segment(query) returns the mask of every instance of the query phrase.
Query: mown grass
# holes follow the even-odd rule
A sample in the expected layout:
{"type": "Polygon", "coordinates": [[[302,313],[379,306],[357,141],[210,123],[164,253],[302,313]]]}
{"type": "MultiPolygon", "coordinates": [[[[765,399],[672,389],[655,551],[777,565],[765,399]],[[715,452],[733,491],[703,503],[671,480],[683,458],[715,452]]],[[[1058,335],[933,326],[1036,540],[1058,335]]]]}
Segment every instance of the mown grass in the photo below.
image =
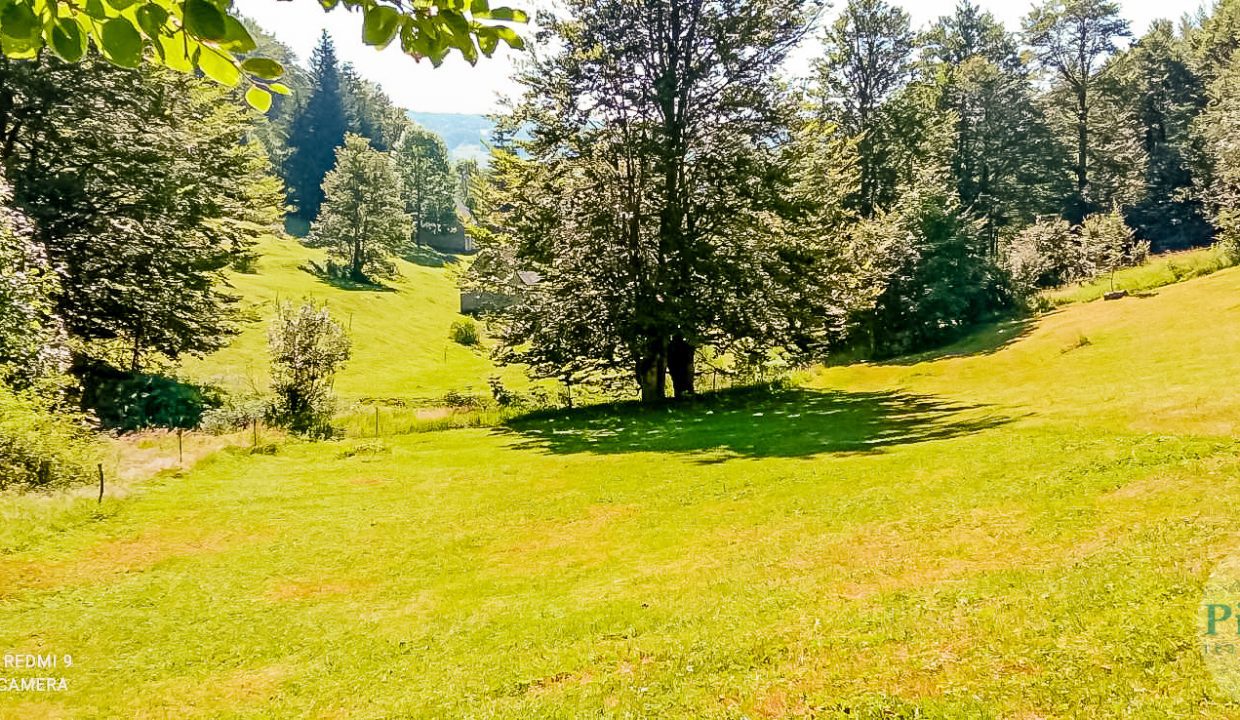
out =
{"type": "Polygon", "coordinates": [[[739,391],[656,409],[627,406],[534,415],[493,427],[323,443],[284,443],[273,456],[226,449],[185,474],[165,473],[123,499],[66,501],[50,510],[29,496],[0,498],[0,649],[73,654],[68,693],[0,696],[0,716],[19,718],[582,718],[1091,718],[1240,717],[1240,706],[1215,686],[1198,652],[1195,621],[1202,585],[1218,560],[1240,549],[1240,394],[1240,271],[1228,270],[1137,298],[1073,306],[928,358],[815,370],[770,395],[739,391]]]}
{"type": "Polygon", "coordinates": [[[345,287],[328,282],[306,270],[309,262],[324,263],[324,251],[304,247],[294,239],[269,237],[257,249],[260,259],[254,274],[233,273],[231,282],[251,320],[228,347],[203,360],[190,360],[184,370],[188,377],[238,391],[265,390],[268,380],[267,326],[279,301],[299,302],[307,298],[326,303],[331,312],[351,330],[354,356],[336,379],[336,390],[345,402],[372,397],[431,402],[448,392],[487,393],[487,377],[499,373],[506,383],[520,387],[526,382],[520,368],[495,369],[483,347],[464,347],[449,339],[451,323],[461,319],[455,276],[465,261],[437,255],[425,249],[411,261],[396,260],[399,277],[382,281],[381,287],[345,287]]]}

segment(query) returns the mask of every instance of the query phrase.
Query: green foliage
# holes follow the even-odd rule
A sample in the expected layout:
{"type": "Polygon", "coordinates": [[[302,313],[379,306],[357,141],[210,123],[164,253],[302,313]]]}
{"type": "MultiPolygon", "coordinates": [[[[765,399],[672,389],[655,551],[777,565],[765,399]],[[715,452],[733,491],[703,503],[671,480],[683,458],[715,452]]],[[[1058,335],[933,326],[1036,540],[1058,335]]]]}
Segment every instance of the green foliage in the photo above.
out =
{"type": "Polygon", "coordinates": [[[31,229],[26,218],[11,207],[11,194],[7,184],[0,177],[0,383],[27,385],[42,377],[49,377],[63,370],[68,361],[62,324],[55,314],[55,296],[60,287],[58,278],[50,264],[42,247],[33,242],[31,229]]]}
{"type": "Polygon", "coordinates": [[[330,256],[345,263],[350,279],[364,283],[371,276],[391,275],[394,271],[390,258],[406,247],[410,233],[410,221],[399,193],[399,184],[389,156],[372,148],[363,137],[350,134],[336,154],[336,166],[325,178],[323,184],[325,199],[319,218],[312,227],[306,242],[310,247],[326,247],[330,256]]]}
{"type": "Polygon", "coordinates": [[[893,101],[911,76],[911,60],[915,38],[907,12],[882,0],[850,0],[824,36],[825,56],[817,62],[818,85],[816,91],[822,117],[837,124],[849,135],[857,138],[859,182],[851,207],[865,217],[892,203],[896,186],[905,178],[901,173],[905,167],[897,156],[915,145],[919,121],[902,111],[915,108],[912,103],[893,101]]]}
{"type": "Polygon", "coordinates": [[[280,304],[276,317],[269,327],[269,348],[271,359],[271,382],[274,399],[268,415],[270,421],[295,433],[315,437],[328,437],[333,433],[331,422],[334,406],[333,382],[335,374],[350,359],[351,342],[344,328],[331,317],[326,308],[307,302],[295,308],[289,303],[280,304]]]}
{"type": "Polygon", "coordinates": [[[218,391],[213,388],[159,375],[119,371],[101,364],[95,364],[84,370],[78,369],[85,387],[81,399],[81,405],[92,413],[102,427],[127,432],[151,428],[190,429],[197,427],[205,411],[222,403],[218,391]]]}
{"type": "Polygon", "coordinates": [[[92,480],[95,451],[85,419],[63,411],[52,398],[60,393],[51,389],[16,391],[0,382],[0,490],[15,489],[48,489],[92,480]]]}
{"type": "Polygon", "coordinates": [[[819,3],[800,0],[767,0],[742,4],[708,3],[688,13],[683,3],[666,0],[643,4],[573,0],[562,18],[548,18],[547,32],[556,50],[524,66],[518,78],[525,96],[500,128],[509,137],[528,127],[530,139],[503,149],[493,164],[494,186],[503,197],[479,222],[486,228],[485,268],[493,289],[515,295],[499,322],[502,361],[524,363],[539,377],[557,377],[569,383],[623,377],[649,402],[664,399],[669,375],[676,396],[693,395],[697,350],[706,346],[755,356],[814,332],[787,322],[784,290],[813,275],[815,258],[777,231],[773,218],[783,209],[781,147],[768,140],[779,137],[792,108],[787,88],[774,78],[791,48],[802,38],[819,3]],[[665,28],[683,23],[683,31],[668,33],[665,28]]]}
{"type": "Polygon", "coordinates": [[[1066,135],[1073,138],[1076,151],[1073,166],[1077,186],[1073,206],[1069,208],[1069,219],[1078,220],[1101,203],[1119,198],[1100,196],[1100,188],[1091,187],[1100,179],[1091,175],[1091,165],[1100,153],[1098,139],[1092,136],[1099,120],[1115,120],[1114,112],[1101,111],[1096,97],[1105,62],[1116,49],[1118,40],[1129,35],[1128,23],[1121,17],[1118,5],[1110,0],[1047,0],[1033,8],[1024,21],[1025,40],[1033,50],[1040,66],[1057,82],[1059,92],[1052,97],[1055,107],[1061,110],[1066,135]]]}
{"type": "Polygon", "coordinates": [[[1037,222],[1024,228],[1002,242],[1001,251],[1002,263],[1022,295],[1030,297],[1040,288],[1053,287],[1084,279],[1089,275],[1086,258],[1077,235],[1067,221],[1052,219],[1037,222]]]}
{"type": "Polygon", "coordinates": [[[323,199],[323,179],[334,165],[337,148],[343,144],[348,127],[342,78],[333,42],[325,30],[310,59],[309,83],[312,91],[294,110],[287,131],[288,156],[283,165],[283,173],[298,215],[308,221],[313,221],[318,215],[323,199]]]}
{"type": "Polygon", "coordinates": [[[1170,21],[1158,21],[1132,47],[1113,69],[1118,92],[1122,95],[1138,128],[1145,157],[1142,190],[1131,208],[1124,213],[1138,236],[1150,240],[1157,250],[1175,249],[1206,244],[1212,233],[1200,193],[1195,192],[1201,167],[1194,167],[1193,159],[1200,154],[1191,132],[1193,120],[1206,106],[1206,92],[1202,77],[1194,70],[1189,43],[1175,32],[1170,21]]]}
{"type": "MultiPolygon", "coordinates": [[[[274,58],[248,55],[258,47],[255,38],[230,3],[215,0],[146,0],[137,6],[129,0],[94,0],[82,3],[65,0],[8,0],[0,6],[0,53],[13,60],[33,60],[45,46],[64,61],[79,62],[92,44],[108,62],[133,69],[145,61],[186,73],[198,72],[230,88],[243,81],[248,87],[244,97],[254,107],[266,112],[274,93],[288,92],[284,85],[274,82],[284,74],[284,66],[274,58]]],[[[362,42],[382,49],[398,38],[402,52],[416,59],[428,58],[437,67],[453,49],[472,64],[482,55],[490,57],[501,42],[519,50],[525,43],[510,25],[527,21],[525,12],[506,7],[491,8],[487,0],[473,0],[466,5],[454,0],[431,0],[413,5],[377,0],[326,0],[320,4],[328,11],[338,6],[363,12],[362,42]]]]}
{"type": "Polygon", "coordinates": [[[394,160],[400,177],[406,212],[413,220],[412,238],[419,243],[423,233],[448,233],[457,226],[455,206],[456,184],[446,146],[439,136],[413,123],[407,127],[401,135],[394,151],[394,160]]]}
{"type": "Polygon", "coordinates": [[[450,329],[449,336],[452,341],[465,346],[476,346],[480,344],[481,338],[476,323],[471,319],[467,318],[453,323],[450,329]]]}
{"type": "Polygon", "coordinates": [[[1208,179],[1199,181],[1201,194],[1205,200],[1220,241],[1229,247],[1240,245],[1240,148],[1235,140],[1240,134],[1240,55],[1232,55],[1230,63],[1217,69],[1217,75],[1208,87],[1209,104],[1193,123],[1193,133],[1202,148],[1204,169],[1202,175],[1208,179]]]}
{"type": "Polygon", "coordinates": [[[0,104],[10,109],[0,115],[0,131],[11,140],[0,149],[0,159],[13,186],[15,203],[34,221],[34,239],[60,274],[55,310],[71,337],[84,343],[83,351],[136,370],[148,363],[217,349],[234,327],[233,297],[224,290],[223,271],[278,219],[282,193],[259,143],[239,143],[250,127],[250,113],[227,100],[225,91],[204,81],[155,68],[124,71],[92,58],[73,65],[46,57],[36,62],[0,61],[0,104]]]}
{"type": "Polygon", "coordinates": [[[894,209],[867,222],[860,231],[871,236],[870,245],[875,248],[874,261],[882,267],[880,291],[871,309],[857,314],[857,340],[868,344],[871,353],[878,357],[888,357],[925,349],[956,339],[965,331],[998,312],[1012,308],[1014,299],[1006,278],[993,261],[988,251],[990,245],[979,223],[962,210],[943,180],[927,174],[918,184],[907,189],[894,209]]]}

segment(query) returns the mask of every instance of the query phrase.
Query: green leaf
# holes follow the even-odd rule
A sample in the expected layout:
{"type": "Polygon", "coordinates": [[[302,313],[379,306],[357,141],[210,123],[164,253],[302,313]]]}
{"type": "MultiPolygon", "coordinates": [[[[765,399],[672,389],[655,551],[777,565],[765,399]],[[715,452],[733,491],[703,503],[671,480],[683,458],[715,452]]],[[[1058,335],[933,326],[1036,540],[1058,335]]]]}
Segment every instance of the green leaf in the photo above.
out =
{"type": "Polygon", "coordinates": [[[265,80],[274,80],[279,78],[284,74],[284,69],[279,62],[266,58],[257,57],[244,60],[241,67],[245,72],[265,80]]]}
{"type": "Polygon", "coordinates": [[[506,7],[492,8],[487,17],[494,20],[521,23],[528,23],[528,14],[522,10],[506,7]]]}
{"type": "Polygon", "coordinates": [[[158,39],[159,54],[166,66],[179,72],[193,72],[194,64],[191,58],[200,46],[198,42],[182,34],[175,36],[163,35],[161,34],[158,39]]]}
{"type": "Polygon", "coordinates": [[[272,102],[272,98],[269,92],[257,86],[252,86],[245,92],[245,99],[250,106],[261,112],[265,113],[270,109],[272,102]]]}
{"type": "Polygon", "coordinates": [[[153,3],[147,3],[136,10],[136,18],[139,26],[146,35],[154,41],[158,40],[164,25],[169,17],[168,11],[164,8],[153,3]]]}
{"type": "Polygon", "coordinates": [[[40,29],[39,20],[33,9],[32,4],[23,0],[18,0],[5,6],[0,14],[0,35],[21,45],[36,45],[39,38],[40,29]]]}
{"type": "Polygon", "coordinates": [[[375,5],[365,12],[363,27],[363,41],[368,45],[384,48],[391,42],[400,26],[402,15],[394,8],[384,5],[375,5]]]}
{"type": "Polygon", "coordinates": [[[84,56],[87,46],[87,37],[76,20],[72,18],[61,18],[56,21],[51,34],[51,49],[61,58],[69,62],[77,62],[84,56]]]}
{"type": "Polygon", "coordinates": [[[106,0],[107,4],[118,11],[123,11],[136,3],[137,0],[106,0]]]}
{"type": "Polygon", "coordinates": [[[277,94],[286,96],[291,95],[291,90],[285,85],[281,83],[272,83],[268,86],[268,90],[277,94]]]}
{"type": "Polygon", "coordinates": [[[127,18],[120,17],[110,19],[104,24],[101,35],[102,49],[106,57],[115,64],[125,67],[136,67],[140,65],[142,59],[143,41],[142,37],[127,18]]]}
{"type": "Polygon", "coordinates": [[[225,21],[226,29],[224,41],[220,43],[220,47],[233,53],[243,54],[251,52],[257,49],[257,45],[249,32],[240,21],[230,15],[225,15],[225,21]]]}
{"type": "Polygon", "coordinates": [[[229,58],[224,57],[217,51],[204,45],[196,56],[198,68],[208,77],[223,85],[231,87],[236,86],[241,78],[241,72],[229,58]]]}
{"type": "Polygon", "coordinates": [[[185,0],[184,9],[184,16],[185,26],[189,33],[197,37],[207,40],[223,40],[227,32],[227,27],[224,14],[213,4],[207,0],[185,0]]]}
{"type": "Polygon", "coordinates": [[[490,57],[498,46],[498,39],[494,32],[492,32],[493,28],[484,28],[477,29],[477,37],[478,47],[484,55],[490,57]]]}
{"type": "Polygon", "coordinates": [[[524,49],[525,45],[524,38],[510,27],[504,26],[495,26],[492,29],[497,37],[505,42],[509,47],[519,50],[524,49]]]}
{"type": "Polygon", "coordinates": [[[477,17],[486,17],[489,13],[489,4],[488,0],[471,0],[470,9],[471,14],[477,17]]]}

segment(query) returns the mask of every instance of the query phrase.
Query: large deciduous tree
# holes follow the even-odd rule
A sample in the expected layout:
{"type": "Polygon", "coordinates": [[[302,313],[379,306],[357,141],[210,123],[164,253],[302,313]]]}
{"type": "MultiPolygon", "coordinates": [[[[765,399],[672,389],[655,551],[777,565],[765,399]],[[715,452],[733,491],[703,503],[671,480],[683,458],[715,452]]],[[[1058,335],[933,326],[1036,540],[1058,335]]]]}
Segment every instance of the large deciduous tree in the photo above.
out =
{"type": "Polygon", "coordinates": [[[394,156],[402,187],[406,211],[413,218],[412,240],[418,244],[425,233],[441,233],[451,231],[457,223],[455,208],[455,180],[446,146],[439,136],[413,123],[407,127],[397,143],[394,156]]]}
{"type": "Polygon", "coordinates": [[[812,334],[786,311],[782,289],[802,282],[815,271],[813,253],[777,233],[772,218],[781,210],[785,165],[780,158],[789,107],[776,73],[820,6],[808,0],[651,0],[647,2],[571,0],[566,17],[542,17],[555,49],[530,63],[518,76],[526,95],[508,121],[509,129],[528,128],[531,139],[518,145],[526,158],[511,154],[496,166],[494,183],[508,191],[481,223],[494,231],[488,252],[500,258],[499,282],[506,283],[514,270],[537,271],[539,279],[500,319],[500,336],[515,361],[534,351],[541,361],[573,362],[597,374],[622,373],[635,380],[644,401],[663,399],[669,374],[677,397],[694,393],[696,352],[703,347],[747,357],[763,357],[774,347],[795,345],[812,334]]]}
{"type": "Polygon", "coordinates": [[[60,276],[56,310],[82,354],[138,369],[150,358],[209,352],[221,346],[234,327],[233,297],[225,291],[222,271],[278,220],[283,190],[271,174],[261,144],[243,142],[252,126],[246,112],[219,86],[159,68],[119,69],[93,58],[74,65],[45,56],[37,63],[0,60],[0,159],[14,190],[14,201],[34,221],[35,238],[60,276]]]}
{"type": "Polygon", "coordinates": [[[312,227],[306,243],[313,247],[326,247],[331,256],[343,262],[350,279],[364,283],[370,276],[390,274],[393,269],[389,258],[406,247],[411,225],[399,193],[399,183],[389,156],[372,148],[364,137],[350,134],[336,153],[336,165],[323,181],[324,203],[319,218],[312,227]]]}
{"type": "Polygon", "coordinates": [[[1091,135],[1096,118],[1090,115],[1096,104],[1095,92],[1107,60],[1116,50],[1117,39],[1130,35],[1127,21],[1121,17],[1118,5],[1110,0],[1048,0],[1033,9],[1023,22],[1026,42],[1032,47],[1041,66],[1063,84],[1071,100],[1076,150],[1074,166],[1077,187],[1076,207],[1071,210],[1078,222],[1096,203],[1090,191],[1092,146],[1091,135]]]}

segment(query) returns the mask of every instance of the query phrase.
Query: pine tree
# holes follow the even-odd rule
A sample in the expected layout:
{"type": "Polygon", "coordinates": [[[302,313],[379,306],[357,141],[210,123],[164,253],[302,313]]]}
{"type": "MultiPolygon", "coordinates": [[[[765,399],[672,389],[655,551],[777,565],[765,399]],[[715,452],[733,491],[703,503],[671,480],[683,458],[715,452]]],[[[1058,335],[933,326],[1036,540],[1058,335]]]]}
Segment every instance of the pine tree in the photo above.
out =
{"type": "Polygon", "coordinates": [[[310,83],[313,90],[303,105],[298,107],[289,128],[288,142],[290,154],[284,165],[284,176],[296,208],[296,214],[308,222],[316,218],[323,200],[323,178],[334,165],[336,148],[343,144],[348,125],[342,88],[341,73],[333,42],[325,30],[310,60],[310,83]]]}

